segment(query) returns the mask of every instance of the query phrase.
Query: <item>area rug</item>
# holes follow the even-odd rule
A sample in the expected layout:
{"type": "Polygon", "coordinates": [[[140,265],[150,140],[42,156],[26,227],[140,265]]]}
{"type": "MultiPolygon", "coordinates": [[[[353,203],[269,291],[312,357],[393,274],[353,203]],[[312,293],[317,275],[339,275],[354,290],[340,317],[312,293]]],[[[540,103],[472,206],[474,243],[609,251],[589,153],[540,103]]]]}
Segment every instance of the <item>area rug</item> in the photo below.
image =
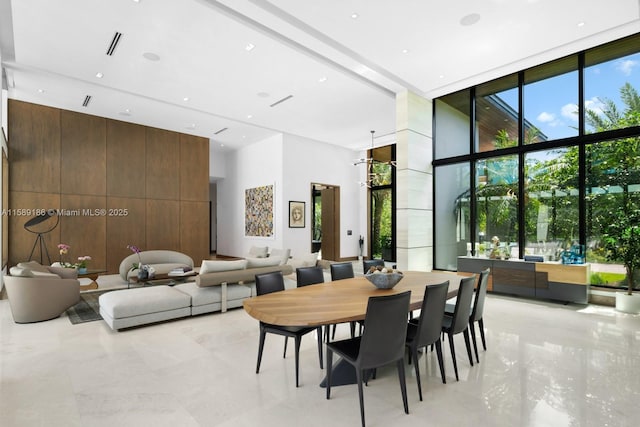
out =
{"type": "Polygon", "coordinates": [[[78,303],[66,310],[67,316],[72,324],[76,324],[100,320],[103,320],[99,312],[99,306],[98,299],[100,295],[110,291],[109,289],[104,291],[88,292],[81,293],[80,300],[78,303]]]}

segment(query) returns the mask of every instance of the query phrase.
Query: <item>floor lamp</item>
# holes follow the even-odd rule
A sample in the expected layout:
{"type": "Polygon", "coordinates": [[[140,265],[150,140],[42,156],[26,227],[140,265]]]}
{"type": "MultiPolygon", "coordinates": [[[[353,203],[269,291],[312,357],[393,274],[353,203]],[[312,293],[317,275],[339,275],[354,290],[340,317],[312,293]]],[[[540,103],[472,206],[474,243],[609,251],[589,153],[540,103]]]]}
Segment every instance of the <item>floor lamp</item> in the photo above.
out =
{"type": "Polygon", "coordinates": [[[47,247],[44,241],[43,235],[50,232],[58,226],[59,219],[54,210],[46,210],[45,212],[30,219],[24,224],[25,231],[26,230],[37,235],[36,236],[29,258],[29,262],[31,260],[37,245],[40,249],[40,264],[43,264],[43,254],[46,254],[49,265],[51,262],[47,247]],[[42,230],[33,229],[33,227],[49,220],[51,217],[55,217],[55,222],[49,228],[42,230]]]}

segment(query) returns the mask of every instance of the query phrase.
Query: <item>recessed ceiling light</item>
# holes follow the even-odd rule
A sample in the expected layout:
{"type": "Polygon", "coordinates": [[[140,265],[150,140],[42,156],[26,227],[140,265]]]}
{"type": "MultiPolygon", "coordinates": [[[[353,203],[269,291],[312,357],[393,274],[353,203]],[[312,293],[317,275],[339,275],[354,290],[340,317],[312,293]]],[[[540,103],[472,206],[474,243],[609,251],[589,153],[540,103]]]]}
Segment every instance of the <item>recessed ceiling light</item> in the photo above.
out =
{"type": "Polygon", "coordinates": [[[220,143],[220,147],[224,147],[225,145],[222,143],[220,143]]]}
{"type": "Polygon", "coordinates": [[[103,76],[103,73],[99,72],[97,74],[96,72],[96,77],[99,78],[103,78],[104,74],[103,76]]]}
{"type": "Polygon", "coordinates": [[[401,51],[404,55],[405,54],[409,53],[409,50],[408,49],[404,49],[401,51]]]}
{"type": "Polygon", "coordinates": [[[251,43],[247,43],[245,47],[245,50],[248,51],[252,51],[255,47],[255,45],[251,43]]]}
{"type": "Polygon", "coordinates": [[[129,109],[125,109],[125,110],[118,113],[119,115],[126,116],[130,116],[131,110],[129,109]]]}
{"type": "Polygon", "coordinates": [[[351,16],[352,19],[356,19],[360,16],[356,13],[352,13],[351,16]]]}
{"type": "Polygon", "coordinates": [[[585,22],[580,22],[576,25],[579,27],[583,27],[585,24],[585,22]]]}
{"type": "Polygon", "coordinates": [[[443,75],[439,75],[439,78],[442,79],[446,76],[443,75]]]}
{"type": "Polygon", "coordinates": [[[249,114],[248,116],[247,114],[247,119],[249,119],[253,118],[253,115],[249,114]]]}
{"type": "Polygon", "coordinates": [[[38,91],[37,89],[38,93],[43,93],[46,91],[43,89],[38,89],[38,91]]]}
{"type": "Polygon", "coordinates": [[[246,135],[242,135],[242,139],[246,139],[246,135]]]}
{"type": "Polygon", "coordinates": [[[328,78],[324,76],[320,78],[319,78],[318,82],[323,83],[327,81],[328,79],[328,78]]]}
{"type": "Polygon", "coordinates": [[[191,99],[188,97],[184,97],[183,100],[185,102],[187,102],[191,99]]]}
{"type": "Polygon", "coordinates": [[[268,98],[270,96],[269,93],[263,92],[259,92],[258,91],[257,96],[263,98],[268,98]]]}
{"type": "Polygon", "coordinates": [[[479,21],[481,17],[480,14],[476,13],[471,13],[461,18],[460,23],[461,25],[466,26],[470,26],[475,24],[479,21]]]}
{"type": "Polygon", "coordinates": [[[196,124],[194,123],[190,123],[192,124],[188,124],[188,125],[184,127],[187,129],[194,129],[196,128],[196,124]]]}
{"type": "Polygon", "coordinates": [[[144,58],[150,61],[159,61],[160,59],[159,55],[155,53],[151,52],[147,52],[143,53],[143,55],[144,58]]]}

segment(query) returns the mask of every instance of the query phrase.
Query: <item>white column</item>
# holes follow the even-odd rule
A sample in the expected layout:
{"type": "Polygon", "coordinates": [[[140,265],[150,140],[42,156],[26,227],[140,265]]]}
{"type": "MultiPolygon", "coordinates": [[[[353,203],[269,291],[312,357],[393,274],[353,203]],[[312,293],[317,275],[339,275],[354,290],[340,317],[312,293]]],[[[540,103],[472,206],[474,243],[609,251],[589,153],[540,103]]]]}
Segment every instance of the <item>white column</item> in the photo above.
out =
{"type": "Polygon", "coordinates": [[[396,236],[397,268],[403,270],[431,271],[432,267],[433,241],[433,231],[432,227],[433,211],[432,141],[432,101],[410,92],[401,92],[396,97],[396,135],[397,139],[396,204],[396,236]]]}

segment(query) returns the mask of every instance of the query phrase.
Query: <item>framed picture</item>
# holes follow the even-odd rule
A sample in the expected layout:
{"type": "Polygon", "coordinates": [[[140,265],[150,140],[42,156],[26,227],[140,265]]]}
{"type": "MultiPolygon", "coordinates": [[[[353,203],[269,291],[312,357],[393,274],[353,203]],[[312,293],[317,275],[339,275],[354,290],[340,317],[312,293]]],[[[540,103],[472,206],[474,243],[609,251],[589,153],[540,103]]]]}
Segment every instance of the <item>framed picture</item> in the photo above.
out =
{"type": "Polygon", "coordinates": [[[289,228],[305,228],[305,202],[297,201],[289,201],[289,228]]]}

